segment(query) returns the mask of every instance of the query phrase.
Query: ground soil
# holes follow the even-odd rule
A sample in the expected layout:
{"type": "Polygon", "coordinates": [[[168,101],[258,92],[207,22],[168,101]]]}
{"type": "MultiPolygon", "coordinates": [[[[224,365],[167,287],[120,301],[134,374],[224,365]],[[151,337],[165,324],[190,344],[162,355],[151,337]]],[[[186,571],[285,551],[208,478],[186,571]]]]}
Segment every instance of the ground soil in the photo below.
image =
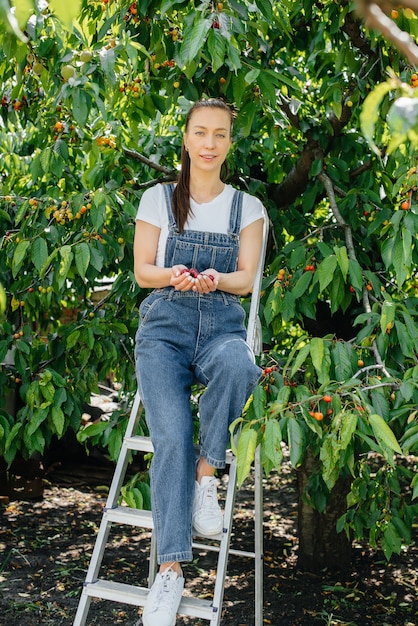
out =
{"type": "MultiPolygon", "coordinates": [[[[96,458],[82,461],[54,463],[43,480],[44,496],[36,500],[11,500],[0,505],[0,626],[72,626],[83,581],[85,577],[112,474],[112,465],[96,458]]],[[[299,570],[297,565],[296,496],[295,475],[287,464],[282,472],[265,480],[264,515],[265,564],[264,573],[264,624],[278,626],[344,625],[349,626],[414,626],[418,623],[417,582],[418,550],[416,543],[386,564],[383,554],[355,544],[351,569],[340,573],[315,575],[299,570]]],[[[132,528],[119,526],[112,529],[100,576],[132,584],[146,585],[148,535],[132,528]]],[[[254,626],[254,580],[252,559],[231,556],[229,565],[222,622],[222,626],[254,626]]],[[[88,615],[87,626],[139,625],[141,611],[134,607],[106,601],[93,601],[88,615]]],[[[208,598],[211,593],[214,575],[214,555],[195,554],[195,561],[185,568],[187,593],[208,598]]],[[[239,493],[235,526],[234,546],[251,551],[253,536],[251,508],[252,486],[250,480],[239,493]]],[[[179,616],[177,626],[203,626],[209,622],[179,616]]]]}

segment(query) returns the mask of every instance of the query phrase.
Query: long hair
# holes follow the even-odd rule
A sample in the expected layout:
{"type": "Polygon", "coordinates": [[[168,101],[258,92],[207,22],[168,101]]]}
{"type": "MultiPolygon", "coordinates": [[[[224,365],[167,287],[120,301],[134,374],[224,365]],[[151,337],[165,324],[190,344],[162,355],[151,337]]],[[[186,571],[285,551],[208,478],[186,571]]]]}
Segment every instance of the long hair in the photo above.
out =
{"type": "MultiPolygon", "coordinates": [[[[183,141],[181,156],[181,166],[177,184],[173,192],[172,199],[172,206],[173,214],[180,232],[183,232],[185,224],[191,211],[190,202],[190,158],[183,141]]],[[[233,110],[221,99],[210,98],[195,102],[189,110],[185,122],[185,132],[187,132],[191,117],[194,111],[201,108],[216,108],[224,110],[229,114],[231,122],[231,135],[234,116],[233,110]]],[[[221,179],[224,180],[228,175],[228,166],[226,161],[222,164],[221,173],[221,179]]]]}

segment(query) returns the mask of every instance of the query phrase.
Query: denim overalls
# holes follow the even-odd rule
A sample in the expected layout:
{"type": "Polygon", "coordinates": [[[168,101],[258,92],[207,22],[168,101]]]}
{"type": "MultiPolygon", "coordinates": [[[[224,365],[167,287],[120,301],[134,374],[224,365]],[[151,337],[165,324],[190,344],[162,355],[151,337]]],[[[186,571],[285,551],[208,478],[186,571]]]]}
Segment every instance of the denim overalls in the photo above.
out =
{"type": "MultiPolygon", "coordinates": [[[[135,351],[137,381],[155,452],[150,469],[152,505],[159,563],[192,560],[192,506],[195,483],[196,463],[193,442],[193,426],[190,402],[191,384],[197,380],[206,387],[199,403],[200,435],[200,454],[215,468],[225,467],[225,452],[229,442],[228,427],[241,413],[260,376],[261,370],[254,362],[254,355],[245,340],[245,313],[237,296],[220,291],[200,294],[191,290],[184,292],[167,287],[153,290],[141,303],[135,351]]],[[[165,254],[165,267],[181,264],[203,271],[212,267],[222,273],[235,271],[238,257],[242,198],[241,192],[235,192],[230,212],[229,230],[227,234],[186,230],[180,235],[171,208],[172,185],[163,185],[169,219],[169,231],[165,254]]]]}

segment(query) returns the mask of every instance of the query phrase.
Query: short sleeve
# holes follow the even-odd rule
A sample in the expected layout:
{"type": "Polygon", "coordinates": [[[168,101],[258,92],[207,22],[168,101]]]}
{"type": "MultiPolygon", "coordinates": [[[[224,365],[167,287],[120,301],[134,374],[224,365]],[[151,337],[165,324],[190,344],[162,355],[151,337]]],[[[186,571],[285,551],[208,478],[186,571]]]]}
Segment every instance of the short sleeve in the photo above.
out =
{"type": "Polygon", "coordinates": [[[260,219],[265,219],[265,210],[261,201],[257,198],[249,194],[244,193],[244,198],[242,210],[241,230],[252,223],[260,219]]]}
{"type": "Polygon", "coordinates": [[[146,190],[145,190],[141,197],[135,220],[141,220],[151,224],[160,228],[164,226],[167,221],[167,215],[163,193],[162,184],[158,184],[146,190]]]}

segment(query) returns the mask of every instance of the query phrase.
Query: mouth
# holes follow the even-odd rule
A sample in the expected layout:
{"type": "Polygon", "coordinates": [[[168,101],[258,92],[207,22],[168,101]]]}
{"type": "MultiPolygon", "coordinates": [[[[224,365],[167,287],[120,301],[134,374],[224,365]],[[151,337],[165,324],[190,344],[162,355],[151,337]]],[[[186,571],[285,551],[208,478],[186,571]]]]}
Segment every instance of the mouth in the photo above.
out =
{"type": "Polygon", "coordinates": [[[216,155],[211,155],[204,154],[200,155],[200,157],[205,160],[210,161],[216,158],[216,155]]]}

